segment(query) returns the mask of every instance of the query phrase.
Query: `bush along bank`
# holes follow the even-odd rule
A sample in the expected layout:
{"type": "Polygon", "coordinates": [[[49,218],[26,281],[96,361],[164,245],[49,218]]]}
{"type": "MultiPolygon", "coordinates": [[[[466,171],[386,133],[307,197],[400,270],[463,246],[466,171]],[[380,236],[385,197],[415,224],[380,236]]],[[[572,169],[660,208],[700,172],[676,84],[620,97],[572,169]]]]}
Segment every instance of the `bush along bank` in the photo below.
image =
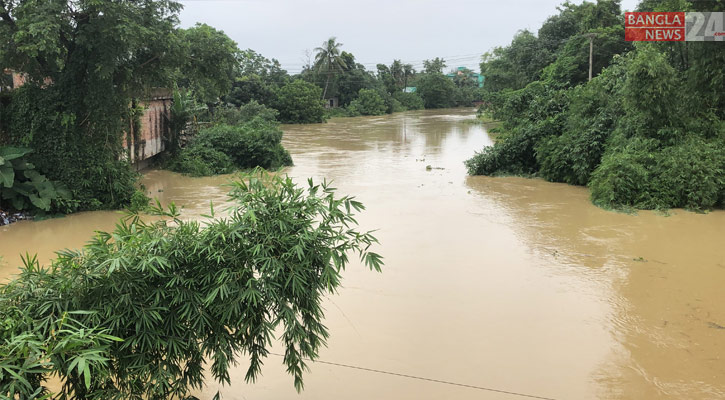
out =
{"type": "Polygon", "coordinates": [[[211,126],[200,130],[187,146],[174,153],[164,163],[164,167],[173,171],[195,176],[205,176],[229,173],[239,170],[261,167],[270,170],[292,165],[292,158],[281,143],[283,134],[276,119],[277,112],[253,101],[241,107],[229,107],[217,109],[211,126]]]}
{"type": "MultiPolygon", "coordinates": [[[[600,61],[598,74],[590,81],[579,73],[579,65],[586,65],[588,54],[574,52],[575,46],[564,45],[552,55],[553,62],[540,64],[541,68],[517,86],[508,84],[486,93],[485,112],[502,121],[501,134],[494,145],[485,149],[466,162],[469,173],[475,175],[502,175],[511,174],[541,177],[550,181],[589,186],[593,203],[606,209],[657,209],[680,208],[703,210],[725,207],[725,93],[721,90],[725,77],[725,54],[706,42],[681,43],[663,42],[659,43],[640,43],[628,48],[610,48],[610,54],[600,61]]],[[[541,41],[542,48],[564,16],[582,24],[588,11],[569,4],[558,18],[550,18],[536,36],[526,40],[541,41]]],[[[614,25],[597,27],[603,42],[609,34],[619,38],[617,25],[621,12],[618,8],[611,10],[614,25]]],[[[517,46],[518,36],[509,47],[500,51],[497,58],[482,63],[482,70],[491,69],[507,60],[509,50],[517,46]]],[[[503,75],[497,80],[493,73],[488,78],[493,87],[505,80],[503,75]]],[[[566,44],[581,39],[561,33],[566,44]]]]}

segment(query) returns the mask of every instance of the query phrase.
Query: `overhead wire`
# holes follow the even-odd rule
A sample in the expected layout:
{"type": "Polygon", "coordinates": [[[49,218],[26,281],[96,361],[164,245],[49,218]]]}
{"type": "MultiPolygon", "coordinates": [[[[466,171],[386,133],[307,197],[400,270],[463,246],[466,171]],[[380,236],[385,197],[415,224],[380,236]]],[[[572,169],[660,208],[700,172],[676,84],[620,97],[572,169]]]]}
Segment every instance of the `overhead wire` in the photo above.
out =
{"type": "MultiPolygon", "coordinates": [[[[370,368],[347,364],[338,363],[320,360],[313,360],[305,359],[317,363],[331,365],[346,368],[376,373],[394,376],[407,378],[454,386],[478,390],[499,393],[514,396],[543,400],[558,400],[554,398],[498,389],[487,387],[460,383],[437,379],[429,378],[406,374],[370,368]]],[[[278,353],[270,352],[269,354],[277,356],[284,357],[284,355],[278,353]]]]}

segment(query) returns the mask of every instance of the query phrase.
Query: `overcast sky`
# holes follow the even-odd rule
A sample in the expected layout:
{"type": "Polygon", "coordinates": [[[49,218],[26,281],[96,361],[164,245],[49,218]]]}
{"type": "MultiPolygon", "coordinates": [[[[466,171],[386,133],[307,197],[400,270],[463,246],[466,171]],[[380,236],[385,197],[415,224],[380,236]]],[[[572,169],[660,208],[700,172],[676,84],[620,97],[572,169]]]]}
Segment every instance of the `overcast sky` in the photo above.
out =
{"type": "MultiPolygon", "coordinates": [[[[208,24],[223,31],[243,49],[251,48],[268,58],[277,58],[289,73],[298,73],[306,62],[306,50],[311,51],[332,35],[343,44],[342,49],[355,55],[357,62],[364,64],[368,70],[374,70],[377,63],[390,64],[394,58],[412,64],[416,70],[422,69],[422,60],[440,57],[446,58],[448,67],[466,66],[478,72],[479,56],[494,47],[508,44],[517,30],[526,29],[536,32],[547,17],[556,13],[556,7],[564,0],[368,0],[362,1],[332,0],[180,0],[185,7],[180,16],[182,28],[192,26],[198,22],[208,24]]],[[[623,10],[633,10],[639,0],[622,0],[623,10]]]]}

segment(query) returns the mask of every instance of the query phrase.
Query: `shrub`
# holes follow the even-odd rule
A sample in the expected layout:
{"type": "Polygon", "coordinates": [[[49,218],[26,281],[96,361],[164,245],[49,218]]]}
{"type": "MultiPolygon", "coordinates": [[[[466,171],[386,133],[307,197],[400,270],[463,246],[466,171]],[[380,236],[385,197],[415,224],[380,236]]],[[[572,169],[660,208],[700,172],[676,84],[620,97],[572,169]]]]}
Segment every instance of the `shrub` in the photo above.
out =
{"type": "Polygon", "coordinates": [[[414,93],[410,93],[399,91],[397,91],[393,94],[393,98],[397,100],[405,110],[420,110],[424,108],[424,104],[422,98],[418,94],[414,93]]]}
{"type": "Polygon", "coordinates": [[[723,196],[725,192],[725,141],[714,141],[708,142],[698,137],[691,137],[680,144],[663,149],[658,158],[657,169],[658,179],[659,207],[678,207],[692,209],[710,209],[723,202],[723,196]]]}
{"type": "Polygon", "coordinates": [[[676,145],[658,148],[656,140],[628,139],[626,147],[613,150],[604,157],[601,164],[592,175],[590,186],[595,204],[609,208],[633,207],[643,209],[687,208],[692,209],[709,209],[722,204],[725,191],[725,143],[721,139],[709,141],[696,137],[690,137],[676,145]]]}
{"type": "Polygon", "coordinates": [[[417,83],[417,92],[422,99],[426,109],[430,109],[451,107],[455,105],[455,101],[454,97],[457,89],[452,80],[441,74],[423,74],[419,79],[417,83]]]}
{"type": "MultiPolygon", "coordinates": [[[[29,211],[35,214],[42,214],[52,209],[57,210],[58,201],[70,200],[71,196],[69,191],[62,185],[49,181],[46,177],[35,170],[35,166],[27,160],[27,155],[33,151],[27,148],[5,147],[0,147],[0,204],[3,208],[21,211],[29,211]]],[[[65,205],[60,210],[65,211],[65,205]]],[[[64,205],[72,203],[63,203],[64,205]]]]}
{"type": "Polygon", "coordinates": [[[228,173],[236,169],[259,167],[267,169],[275,169],[283,166],[292,165],[291,157],[281,144],[282,133],[277,123],[259,118],[255,118],[250,121],[237,126],[225,125],[218,125],[200,131],[191,144],[182,150],[168,165],[171,170],[196,176],[203,176],[228,173]]]}
{"type": "Polygon", "coordinates": [[[548,118],[537,123],[532,123],[522,126],[511,132],[506,132],[500,135],[494,145],[486,148],[481,152],[465,162],[468,172],[473,175],[518,174],[526,175],[535,174],[539,168],[539,164],[535,154],[535,147],[545,138],[556,135],[561,129],[559,120],[555,118],[548,118]]]}
{"type": "Polygon", "coordinates": [[[59,398],[100,399],[144,398],[154,400],[188,397],[191,389],[202,387],[206,375],[222,383],[231,384],[229,368],[248,356],[247,381],[254,381],[270,351],[272,337],[278,337],[284,350],[283,364],[294,379],[294,386],[301,391],[307,359],[316,359],[330,332],[324,325],[324,298],[338,289],[350,254],[357,254],[367,267],[380,272],[382,257],[367,249],[378,240],[372,235],[355,229],[354,213],[364,207],[352,197],[339,197],[331,187],[311,183],[305,189],[297,187],[290,179],[259,173],[235,182],[230,196],[234,205],[228,217],[211,219],[204,223],[180,219],[175,206],[166,211],[156,207],[151,211],[165,218],[145,222],[136,215],[130,215],[110,233],[99,232],[82,251],[64,250],[49,267],[41,267],[36,258],[27,257],[19,278],[0,288],[0,352],[3,372],[0,376],[0,398],[40,398],[46,393],[45,378],[56,374],[61,382],[59,398]]]}
{"type": "Polygon", "coordinates": [[[215,110],[213,118],[213,122],[216,124],[237,125],[250,121],[255,118],[259,118],[263,120],[272,122],[277,120],[279,114],[277,110],[269,108],[264,105],[259,103],[255,100],[252,100],[247,103],[240,106],[241,107],[228,106],[220,107],[215,110]]]}
{"type": "Polygon", "coordinates": [[[597,205],[604,208],[614,209],[626,207],[633,207],[643,209],[654,209],[658,204],[654,190],[655,186],[653,173],[655,161],[650,154],[655,150],[653,142],[644,140],[633,140],[624,148],[609,152],[602,158],[602,162],[592,174],[589,185],[592,201],[597,205]]]}
{"type": "Polygon", "coordinates": [[[191,145],[181,150],[179,154],[172,158],[167,165],[167,169],[192,176],[206,176],[231,173],[235,170],[232,160],[224,153],[216,149],[198,145],[191,145]]]}
{"type": "Polygon", "coordinates": [[[127,208],[129,211],[138,213],[143,212],[149,209],[150,199],[145,193],[144,191],[137,189],[132,196],[130,204],[127,208]]]}
{"type": "Polygon", "coordinates": [[[316,85],[300,80],[296,80],[283,86],[275,91],[275,98],[272,104],[275,109],[279,111],[279,117],[281,122],[286,123],[319,123],[324,122],[325,111],[322,99],[322,89],[316,85]]]}
{"type": "Polygon", "coordinates": [[[387,107],[383,98],[373,89],[361,89],[358,94],[358,97],[349,104],[348,109],[351,114],[362,115],[384,115],[387,111],[387,107]]]}

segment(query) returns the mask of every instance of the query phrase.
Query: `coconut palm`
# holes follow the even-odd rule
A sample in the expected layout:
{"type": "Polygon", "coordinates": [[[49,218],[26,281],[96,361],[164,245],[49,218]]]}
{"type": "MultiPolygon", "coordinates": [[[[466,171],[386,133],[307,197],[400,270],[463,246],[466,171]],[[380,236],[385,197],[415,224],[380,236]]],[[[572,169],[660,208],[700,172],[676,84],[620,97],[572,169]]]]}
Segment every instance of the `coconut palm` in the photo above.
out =
{"type": "Polygon", "coordinates": [[[315,48],[316,55],[315,56],[315,66],[318,71],[325,71],[327,75],[326,82],[322,97],[324,99],[326,95],[330,79],[334,72],[339,69],[346,68],[346,64],[341,56],[340,49],[342,43],[336,42],[336,37],[331,37],[323,43],[322,47],[315,48]]]}
{"type": "Polygon", "coordinates": [[[404,64],[403,67],[404,83],[403,87],[407,87],[408,77],[412,77],[415,73],[415,69],[414,71],[412,64],[404,64]]]}
{"type": "Polygon", "coordinates": [[[396,88],[402,85],[404,81],[404,74],[403,65],[400,60],[394,60],[390,68],[390,72],[392,76],[395,83],[396,88]]]}

